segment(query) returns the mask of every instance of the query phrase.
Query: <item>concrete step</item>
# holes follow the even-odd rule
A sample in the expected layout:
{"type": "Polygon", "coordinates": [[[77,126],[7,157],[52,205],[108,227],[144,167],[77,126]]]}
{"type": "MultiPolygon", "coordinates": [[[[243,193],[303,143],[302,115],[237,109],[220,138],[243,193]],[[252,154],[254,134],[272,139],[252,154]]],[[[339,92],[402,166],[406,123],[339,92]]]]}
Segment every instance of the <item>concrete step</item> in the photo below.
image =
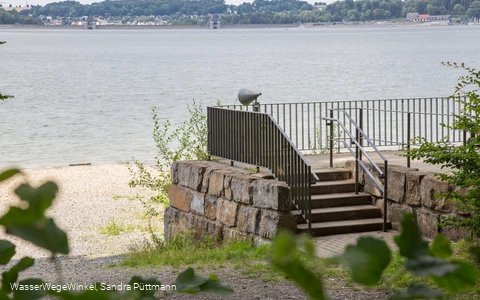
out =
{"type": "Polygon", "coordinates": [[[343,180],[350,179],[351,177],[351,171],[347,169],[341,168],[327,168],[323,169],[319,169],[311,171],[317,175],[319,179],[318,181],[330,181],[343,180]]]}
{"type": "MultiPolygon", "coordinates": [[[[381,217],[381,213],[379,209],[375,206],[371,205],[355,205],[353,206],[333,207],[312,209],[311,219],[313,223],[320,222],[340,221],[345,220],[370,219],[374,218],[381,217]]],[[[292,214],[297,216],[297,223],[300,224],[306,223],[305,219],[301,216],[299,211],[297,210],[291,212],[292,214]]]]}
{"type": "MultiPolygon", "coordinates": [[[[383,230],[383,218],[372,218],[370,219],[350,220],[325,222],[317,223],[312,223],[312,234],[315,236],[322,236],[339,234],[352,233],[372,231],[378,231],[383,230]]],[[[301,224],[297,225],[297,232],[308,232],[308,224],[301,224]]],[[[389,230],[392,226],[388,223],[387,226],[389,230]]]]}
{"type": "Polygon", "coordinates": [[[355,192],[355,182],[352,178],[347,180],[325,181],[317,182],[311,185],[311,194],[314,195],[326,194],[341,193],[355,192]]]}
{"type": "Polygon", "coordinates": [[[312,209],[319,208],[336,207],[367,204],[371,204],[371,195],[367,193],[361,193],[357,194],[353,193],[336,193],[334,194],[330,194],[312,195],[312,209]]]}

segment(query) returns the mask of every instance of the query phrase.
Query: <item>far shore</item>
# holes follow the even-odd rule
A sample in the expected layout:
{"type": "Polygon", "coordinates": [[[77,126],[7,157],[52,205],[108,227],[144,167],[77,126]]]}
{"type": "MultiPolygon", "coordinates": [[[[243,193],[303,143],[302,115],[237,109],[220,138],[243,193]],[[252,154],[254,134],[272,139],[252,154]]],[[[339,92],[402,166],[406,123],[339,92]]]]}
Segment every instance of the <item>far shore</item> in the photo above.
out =
{"type": "MultiPolygon", "coordinates": [[[[453,26],[466,26],[468,25],[443,22],[430,22],[426,23],[404,22],[382,21],[370,21],[368,22],[324,22],[314,23],[292,24],[237,24],[233,25],[227,24],[222,24],[218,30],[227,29],[269,29],[278,28],[282,29],[297,28],[307,28],[311,29],[322,28],[327,28],[331,29],[338,28],[366,28],[389,27],[420,27],[453,26]]],[[[205,25],[96,25],[93,31],[98,30],[155,30],[190,29],[217,30],[215,29],[210,29],[209,26],[204,24],[205,25]]],[[[0,25],[0,30],[7,29],[17,30],[22,29],[30,29],[41,30],[50,29],[55,30],[59,29],[82,30],[87,30],[84,25],[26,25],[16,24],[14,25],[0,25]]]]}

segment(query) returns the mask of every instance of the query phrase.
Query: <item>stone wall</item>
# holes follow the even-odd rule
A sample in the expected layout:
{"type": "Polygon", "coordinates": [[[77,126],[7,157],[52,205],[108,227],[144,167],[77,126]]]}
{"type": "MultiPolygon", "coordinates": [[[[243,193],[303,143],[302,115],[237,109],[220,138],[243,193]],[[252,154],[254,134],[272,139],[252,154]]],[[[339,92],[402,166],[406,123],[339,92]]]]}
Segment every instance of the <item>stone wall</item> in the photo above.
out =
{"type": "MultiPolygon", "coordinates": [[[[441,197],[437,194],[451,191],[455,188],[447,183],[437,179],[433,172],[423,172],[413,168],[409,168],[401,166],[392,165],[388,167],[388,186],[387,190],[388,200],[388,218],[391,223],[394,230],[400,230],[400,222],[404,213],[413,213],[416,219],[422,233],[426,237],[433,238],[436,234],[441,233],[454,240],[470,236],[470,234],[464,230],[449,229],[437,226],[441,216],[453,215],[464,217],[460,211],[458,211],[452,203],[441,197]]],[[[374,182],[368,175],[364,176],[363,170],[360,167],[359,180],[363,191],[371,194],[373,203],[383,210],[383,197],[374,182]]],[[[378,177],[378,172],[374,171],[370,163],[364,163],[370,171],[383,186],[384,181],[378,177]]],[[[346,161],[345,168],[352,170],[353,174],[355,169],[355,161],[346,161]]],[[[380,169],[383,171],[384,167],[380,165],[380,169]]]]}
{"type": "Polygon", "coordinates": [[[273,179],[272,175],[267,173],[248,174],[248,169],[237,167],[231,167],[217,162],[197,161],[183,161],[172,164],[172,184],[168,191],[170,205],[165,211],[164,217],[165,235],[166,239],[177,236],[181,232],[190,232],[200,238],[210,236],[217,240],[223,241],[236,240],[249,240],[258,244],[274,237],[280,228],[296,230],[296,217],[291,214],[290,190],[287,184],[273,179]]]}

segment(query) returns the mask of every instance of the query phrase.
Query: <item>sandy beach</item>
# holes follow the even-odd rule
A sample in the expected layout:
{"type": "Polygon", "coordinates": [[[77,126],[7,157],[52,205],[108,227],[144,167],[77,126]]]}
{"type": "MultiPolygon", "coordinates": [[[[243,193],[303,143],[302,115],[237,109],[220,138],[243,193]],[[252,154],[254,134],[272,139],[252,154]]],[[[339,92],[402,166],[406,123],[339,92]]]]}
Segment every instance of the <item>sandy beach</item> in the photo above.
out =
{"type": "MultiPolygon", "coordinates": [[[[91,270],[98,270],[119,260],[119,255],[128,252],[131,247],[148,241],[150,236],[147,229],[148,222],[145,216],[145,210],[139,199],[147,199],[156,193],[146,188],[132,188],[128,186],[131,176],[126,165],[117,164],[115,165],[81,166],[64,167],[30,170],[26,170],[23,175],[17,176],[7,181],[0,183],[0,215],[4,214],[11,205],[18,205],[20,201],[13,191],[18,185],[27,180],[32,186],[37,186],[48,180],[56,182],[60,189],[52,207],[47,211],[47,215],[53,217],[57,225],[67,233],[70,246],[70,256],[60,258],[64,267],[64,275],[67,279],[84,281],[99,280],[105,280],[102,276],[98,277],[91,270]],[[107,226],[114,224],[123,231],[116,235],[105,233],[107,226]]],[[[13,260],[17,260],[25,255],[37,259],[37,264],[22,275],[26,276],[42,274],[47,279],[52,279],[53,272],[52,265],[48,259],[49,253],[32,244],[5,234],[3,227],[0,232],[0,239],[8,239],[17,245],[17,252],[13,260]]],[[[153,224],[159,234],[163,233],[163,225],[160,220],[155,220],[153,224]]]]}

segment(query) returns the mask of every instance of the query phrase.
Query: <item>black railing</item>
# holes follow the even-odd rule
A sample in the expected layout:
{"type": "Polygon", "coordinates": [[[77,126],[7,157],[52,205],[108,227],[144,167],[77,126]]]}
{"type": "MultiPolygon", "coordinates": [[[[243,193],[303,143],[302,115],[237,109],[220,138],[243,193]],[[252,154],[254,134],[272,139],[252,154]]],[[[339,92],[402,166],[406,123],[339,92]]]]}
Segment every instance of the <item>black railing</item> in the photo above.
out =
{"type": "MultiPolygon", "coordinates": [[[[412,137],[420,137],[430,142],[436,142],[448,135],[450,142],[464,143],[465,136],[463,132],[444,128],[441,124],[451,125],[454,121],[454,115],[460,113],[463,108],[462,103],[456,99],[448,97],[438,97],[434,98],[423,98],[374,100],[334,101],[321,102],[260,104],[260,111],[270,114],[278,123],[290,139],[299,150],[314,151],[329,151],[329,128],[323,126],[321,119],[328,116],[328,110],[341,110],[347,112],[355,120],[360,120],[360,109],[363,109],[363,130],[376,146],[397,146],[403,149],[412,137]]],[[[340,120],[346,125],[350,132],[354,132],[355,128],[346,120],[344,116],[340,116],[340,120]]],[[[252,108],[238,105],[225,106],[225,107],[240,110],[252,110],[252,108]]],[[[341,137],[341,129],[337,127],[334,131],[334,136],[341,137]]],[[[342,144],[337,144],[337,150],[345,149],[342,144]]]]}
{"type": "Polygon", "coordinates": [[[311,166],[304,158],[278,124],[269,114],[264,113],[233,110],[217,107],[208,107],[207,113],[208,131],[208,149],[211,155],[222,158],[268,168],[278,180],[285,181],[290,188],[292,202],[301,213],[308,224],[309,232],[311,228],[311,182],[312,174],[311,166]]]}
{"type": "Polygon", "coordinates": [[[361,166],[365,174],[369,176],[383,195],[383,229],[385,233],[387,230],[387,222],[388,176],[388,161],[382,154],[357,123],[352,118],[346,111],[338,111],[339,114],[349,121],[349,122],[355,129],[355,137],[350,131],[348,127],[340,120],[339,116],[334,119],[334,111],[330,109],[329,117],[322,118],[327,121],[326,125],[330,128],[330,137],[329,141],[330,147],[330,167],[333,167],[333,162],[334,140],[336,140],[343,143],[345,148],[355,157],[356,166],[355,167],[355,193],[358,194],[359,190],[359,166],[361,166]],[[383,162],[384,171],[374,162],[363,146],[363,141],[365,141],[367,147],[371,147],[383,162]],[[384,180],[383,187],[380,182],[365,165],[361,158],[365,156],[372,166],[372,169],[378,173],[380,178],[384,180]],[[344,138],[339,138],[335,139],[333,136],[334,121],[341,128],[348,140],[344,138]],[[351,147],[350,142],[355,145],[355,152],[351,147]]]}

